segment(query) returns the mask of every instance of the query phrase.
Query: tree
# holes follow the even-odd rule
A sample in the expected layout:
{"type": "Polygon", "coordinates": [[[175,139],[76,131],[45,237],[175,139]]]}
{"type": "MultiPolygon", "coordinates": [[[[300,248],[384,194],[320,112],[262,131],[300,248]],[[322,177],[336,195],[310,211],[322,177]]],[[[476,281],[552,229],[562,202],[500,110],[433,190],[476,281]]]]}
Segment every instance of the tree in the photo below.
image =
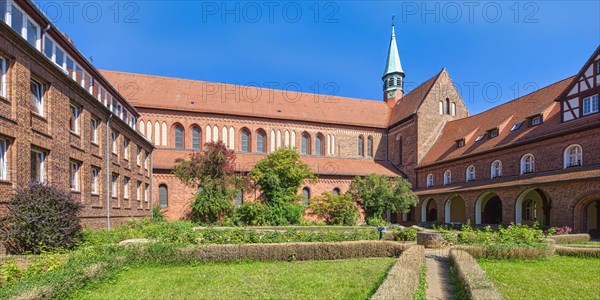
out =
{"type": "Polygon", "coordinates": [[[186,185],[198,190],[191,205],[191,214],[190,216],[193,221],[210,224],[231,218],[234,210],[233,200],[238,191],[243,190],[246,185],[243,178],[234,174],[235,168],[235,152],[225,146],[225,144],[220,141],[206,143],[203,152],[195,152],[190,154],[190,160],[177,160],[177,164],[172,173],[186,185]]]}
{"type": "Polygon", "coordinates": [[[309,207],[311,208],[313,214],[325,220],[326,225],[345,225],[350,226],[355,225],[359,215],[358,209],[355,205],[354,200],[351,195],[347,194],[334,195],[329,192],[326,192],[319,196],[310,199],[309,207]]]}
{"type": "Polygon", "coordinates": [[[298,152],[290,148],[282,148],[271,153],[257,163],[249,173],[250,177],[260,188],[267,204],[278,202],[297,202],[302,198],[297,192],[305,180],[315,180],[316,178],[308,165],[300,161],[298,152]]]}
{"type": "Polygon", "coordinates": [[[18,254],[29,252],[36,254],[46,251],[63,248],[68,249],[73,248],[80,241],[82,227],[80,223],[79,214],[83,207],[81,203],[72,197],[71,193],[57,188],[39,183],[32,182],[29,186],[18,188],[12,200],[8,205],[8,211],[5,217],[0,220],[0,238],[8,252],[18,254]]]}
{"type": "Polygon", "coordinates": [[[371,174],[363,178],[358,176],[352,181],[349,191],[365,211],[366,217],[368,223],[375,223],[381,220],[381,216],[388,210],[395,212],[400,212],[405,213],[409,211],[410,206],[414,206],[418,203],[418,199],[411,190],[411,185],[406,179],[399,177],[392,179],[382,175],[371,174]]]}
{"type": "Polygon", "coordinates": [[[267,206],[264,212],[264,217],[267,223],[274,226],[281,225],[298,224],[302,218],[302,214],[305,208],[299,202],[302,196],[297,193],[304,180],[315,180],[316,176],[313,174],[308,165],[300,161],[298,152],[290,148],[282,148],[271,153],[257,163],[249,173],[250,178],[257,184],[262,193],[263,200],[267,206]]]}

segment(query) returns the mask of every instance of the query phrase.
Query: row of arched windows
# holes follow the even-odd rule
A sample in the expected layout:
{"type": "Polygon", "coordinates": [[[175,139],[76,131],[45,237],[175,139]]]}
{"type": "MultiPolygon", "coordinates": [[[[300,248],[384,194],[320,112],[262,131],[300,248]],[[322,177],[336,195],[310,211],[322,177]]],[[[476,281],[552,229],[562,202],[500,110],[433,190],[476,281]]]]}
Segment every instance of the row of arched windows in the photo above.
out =
{"type": "Polygon", "coordinates": [[[447,115],[456,116],[456,103],[454,102],[450,102],[450,101],[449,97],[448,99],[447,97],[445,101],[440,100],[439,103],[439,114],[442,115],[446,114],[447,115]]]}
{"type": "MultiPolygon", "coordinates": [[[[563,167],[566,168],[582,165],[582,146],[574,144],[566,148],[563,155],[563,167]]],[[[535,158],[533,154],[529,153],[522,156],[520,160],[520,173],[521,175],[535,172],[535,158]]],[[[490,164],[490,179],[502,177],[502,161],[496,160],[490,164]]],[[[476,178],[475,165],[471,165],[466,168],[465,175],[465,182],[474,181],[476,178]]],[[[452,175],[450,170],[446,170],[443,175],[443,185],[448,185],[452,183],[452,175]]],[[[432,187],[434,184],[433,174],[429,173],[427,177],[426,182],[427,187],[432,187]]]]}
{"type": "Polygon", "coordinates": [[[358,156],[365,157],[373,157],[373,138],[372,136],[368,136],[366,140],[367,141],[366,150],[366,154],[364,148],[365,141],[364,137],[361,135],[359,135],[357,145],[358,143],[357,151],[358,149],[358,156]]]}
{"type": "MultiPolygon", "coordinates": [[[[305,187],[301,190],[302,196],[302,204],[307,205],[308,205],[309,201],[311,197],[311,192],[309,187],[305,187]]],[[[332,195],[337,196],[341,194],[341,190],[337,187],[336,187],[331,191],[332,195]]]]}
{"type": "MultiPolygon", "coordinates": [[[[168,143],[168,133],[166,121],[161,124],[157,120],[154,124],[150,121],[144,122],[143,120],[140,124],[140,132],[144,135],[157,146],[171,146],[177,149],[183,149],[190,148],[194,150],[201,150],[202,144],[202,131],[199,125],[192,125],[189,129],[191,132],[191,136],[186,136],[186,130],[183,125],[176,123],[170,127],[173,135],[173,140],[168,143]],[[191,138],[191,142],[186,142],[186,138],[191,138]]],[[[240,130],[240,146],[238,150],[245,152],[253,152],[266,153],[282,147],[296,147],[296,131],[284,131],[272,129],[269,137],[264,129],[260,128],[253,133],[245,127],[240,130]]],[[[320,133],[317,133],[314,140],[314,149],[311,135],[307,132],[303,132],[301,136],[301,153],[305,155],[335,155],[335,135],[329,134],[326,136],[320,133]]],[[[235,144],[235,129],[232,127],[223,126],[220,131],[218,126],[207,125],[204,132],[205,136],[204,142],[217,141],[222,141],[229,149],[236,149],[235,144]]],[[[370,148],[372,148],[372,138],[369,142],[370,148]]]]}

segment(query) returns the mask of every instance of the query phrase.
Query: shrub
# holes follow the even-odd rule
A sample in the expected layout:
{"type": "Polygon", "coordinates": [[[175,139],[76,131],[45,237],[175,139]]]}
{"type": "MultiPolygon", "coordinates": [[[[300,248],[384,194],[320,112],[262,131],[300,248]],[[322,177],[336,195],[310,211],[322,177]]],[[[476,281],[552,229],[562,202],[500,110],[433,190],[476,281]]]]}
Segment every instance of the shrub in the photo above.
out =
{"type": "Polygon", "coordinates": [[[325,220],[326,225],[345,225],[350,226],[355,225],[357,220],[358,220],[359,214],[358,210],[354,203],[353,199],[349,194],[334,195],[328,192],[321,194],[321,196],[310,199],[309,207],[312,209],[312,213],[325,220]]]}
{"type": "Polygon", "coordinates": [[[532,228],[525,225],[516,225],[512,224],[505,228],[501,227],[495,231],[490,228],[492,227],[487,226],[482,230],[472,228],[468,222],[462,226],[461,231],[456,231],[440,230],[445,241],[451,244],[479,244],[477,245],[503,244],[532,245],[542,243],[545,237],[542,231],[536,228],[532,228]]]}
{"type": "Polygon", "coordinates": [[[405,179],[400,177],[392,179],[382,175],[371,174],[363,178],[363,177],[356,176],[351,183],[349,192],[365,211],[367,222],[370,225],[379,225],[371,222],[379,222],[383,214],[388,210],[395,212],[408,212],[410,206],[415,206],[418,202],[418,198],[411,190],[411,184],[405,179]]]}
{"type": "Polygon", "coordinates": [[[302,218],[305,208],[306,207],[298,203],[290,202],[280,202],[276,203],[270,203],[266,205],[265,216],[266,222],[268,225],[275,226],[296,225],[299,224],[302,218]]]}
{"type": "Polygon", "coordinates": [[[262,202],[258,201],[252,202],[244,202],[240,207],[236,209],[235,213],[235,217],[240,226],[241,225],[258,226],[267,225],[266,215],[265,217],[266,206],[262,202]]]}
{"type": "Polygon", "coordinates": [[[57,188],[38,183],[32,183],[24,188],[19,188],[12,200],[8,205],[8,213],[0,221],[2,228],[0,235],[5,247],[9,253],[24,253],[29,252],[37,254],[43,251],[63,248],[68,249],[72,248],[80,241],[82,228],[79,221],[79,213],[83,206],[68,193],[57,188]]]}
{"type": "Polygon", "coordinates": [[[413,228],[402,228],[400,229],[396,229],[392,230],[393,239],[397,241],[415,241],[417,238],[417,230],[413,228]]]}
{"type": "Polygon", "coordinates": [[[297,191],[305,180],[315,180],[316,178],[309,166],[301,161],[299,154],[296,150],[289,148],[282,148],[270,153],[264,158],[258,161],[250,171],[249,176],[260,188],[266,204],[280,203],[285,202],[298,202],[301,198],[297,191]]]}
{"type": "Polygon", "coordinates": [[[232,199],[236,196],[237,190],[230,187],[221,180],[206,178],[203,182],[203,189],[196,194],[193,202],[191,205],[191,220],[204,224],[212,224],[218,222],[222,222],[229,219],[233,216],[234,207],[232,199]]]}

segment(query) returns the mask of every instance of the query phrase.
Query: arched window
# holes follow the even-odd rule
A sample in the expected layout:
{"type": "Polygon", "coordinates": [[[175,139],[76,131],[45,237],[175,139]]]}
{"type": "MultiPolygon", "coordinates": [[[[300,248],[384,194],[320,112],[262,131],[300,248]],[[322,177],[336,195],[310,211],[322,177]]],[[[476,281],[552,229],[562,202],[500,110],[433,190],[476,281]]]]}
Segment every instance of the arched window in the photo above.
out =
{"type": "Polygon", "coordinates": [[[466,170],[466,182],[469,182],[474,180],[475,178],[475,167],[472,165],[470,165],[466,170]]]}
{"type": "Polygon", "coordinates": [[[236,195],[235,199],[235,203],[234,203],[236,207],[240,207],[242,205],[244,196],[243,190],[239,190],[236,195]]]}
{"type": "Polygon", "coordinates": [[[192,128],[192,149],[197,151],[201,150],[201,145],[200,141],[201,139],[200,132],[200,128],[196,126],[192,128]]]}
{"type": "Polygon", "coordinates": [[[497,178],[502,176],[502,165],[501,161],[497,160],[491,164],[491,178],[497,178]]]}
{"type": "Polygon", "coordinates": [[[449,98],[446,98],[445,102],[446,108],[446,114],[450,115],[450,102],[449,98]]]}
{"type": "Polygon", "coordinates": [[[308,205],[308,204],[310,197],[310,189],[308,187],[304,187],[302,190],[302,194],[303,198],[302,203],[304,205],[308,205]]]}
{"type": "Polygon", "coordinates": [[[167,208],[168,206],[168,189],[166,185],[162,184],[160,185],[159,186],[159,207],[162,208],[167,208]]]}
{"type": "Polygon", "coordinates": [[[336,196],[340,195],[340,189],[336,187],[336,188],[333,189],[332,192],[333,195],[336,196]]]}
{"type": "Polygon", "coordinates": [[[525,154],[521,159],[520,166],[521,164],[521,174],[524,174],[531,173],[535,172],[535,163],[534,156],[531,154],[525,154]]]}
{"type": "Polygon", "coordinates": [[[301,153],[305,155],[309,155],[311,154],[310,135],[306,132],[302,134],[302,142],[301,153]]]}
{"type": "Polygon", "coordinates": [[[167,126],[167,125],[166,121],[165,123],[164,121],[161,126],[161,130],[162,146],[169,146],[167,145],[168,141],[167,126]]]}
{"type": "Polygon", "coordinates": [[[531,199],[528,199],[524,201],[523,206],[524,207],[523,214],[523,219],[526,221],[535,221],[537,218],[537,206],[535,201],[531,199]]]}
{"type": "Polygon", "coordinates": [[[250,144],[251,139],[250,136],[250,131],[247,129],[245,128],[241,130],[241,151],[244,152],[250,152],[251,149],[250,144]]]}
{"type": "Polygon", "coordinates": [[[444,173],[444,185],[452,184],[451,183],[451,172],[450,170],[446,170],[444,173]]]}
{"type": "Polygon", "coordinates": [[[433,185],[433,174],[428,174],[427,179],[427,184],[426,182],[427,187],[432,187],[433,185]]]}
{"type": "Polygon", "coordinates": [[[266,142],[266,135],[264,131],[260,130],[258,130],[257,133],[257,152],[267,153],[266,152],[267,147],[266,142]]]}
{"type": "Polygon", "coordinates": [[[453,102],[451,104],[451,114],[452,116],[456,116],[456,104],[457,103],[453,102]]]}
{"type": "Polygon", "coordinates": [[[321,134],[317,134],[315,141],[315,154],[318,155],[325,155],[325,151],[324,138],[321,134]]]}
{"type": "Polygon", "coordinates": [[[175,128],[175,148],[180,149],[182,149],[184,146],[184,131],[182,126],[178,125],[175,128]]]}
{"type": "Polygon", "coordinates": [[[581,166],[582,164],[582,150],[581,146],[577,145],[571,145],[565,150],[564,155],[564,166],[565,168],[577,166],[581,166]]]}
{"type": "Polygon", "coordinates": [[[442,115],[443,115],[443,101],[439,101],[439,114],[442,115]]]}
{"type": "Polygon", "coordinates": [[[363,150],[364,144],[364,140],[362,135],[358,137],[358,156],[360,157],[364,156],[364,148],[363,150]]]}
{"type": "Polygon", "coordinates": [[[367,140],[367,156],[369,157],[373,157],[373,139],[370,135],[367,140]]]}

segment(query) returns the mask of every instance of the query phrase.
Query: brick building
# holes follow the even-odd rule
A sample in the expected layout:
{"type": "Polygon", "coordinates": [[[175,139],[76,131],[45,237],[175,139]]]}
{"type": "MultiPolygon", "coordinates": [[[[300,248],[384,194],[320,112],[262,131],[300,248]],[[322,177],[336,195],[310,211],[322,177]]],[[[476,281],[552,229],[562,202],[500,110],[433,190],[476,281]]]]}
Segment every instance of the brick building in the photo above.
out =
{"type": "MultiPolygon", "coordinates": [[[[146,193],[128,202],[121,193],[116,198],[80,193],[84,202],[90,202],[87,215],[106,219],[106,203],[118,203],[118,207],[109,206],[112,216],[132,216],[145,213],[152,202],[156,202],[170,219],[184,218],[195,189],[183,186],[171,173],[176,160],[202,148],[205,142],[221,140],[237,154],[237,172],[246,173],[267,153],[281,147],[295,147],[320,179],[318,183],[308,183],[298,191],[306,200],[325,191],[345,193],[353,177],[372,173],[408,178],[420,200],[408,214],[387,214],[390,222],[407,224],[436,221],[449,223],[470,221],[476,224],[538,223],[554,226],[573,226],[576,231],[597,234],[600,227],[600,120],[598,110],[598,97],[600,86],[600,47],[595,51],[577,75],[471,117],[446,68],[405,94],[403,72],[393,29],[383,76],[383,101],[355,99],[262,88],[108,71],[97,72],[76,50],[65,36],[51,27],[42,34],[52,37],[62,54],[66,52],[85,70],[78,71],[62,60],[57,64],[57,49],[44,56],[46,42],[33,45],[15,33],[8,22],[1,27],[3,42],[0,54],[6,60],[7,95],[28,91],[27,87],[16,89],[10,84],[28,84],[34,78],[50,83],[46,103],[56,112],[57,120],[50,118],[45,123],[31,110],[25,96],[2,97],[0,141],[6,141],[5,159],[10,180],[1,181],[8,194],[17,182],[29,180],[30,171],[14,172],[18,164],[29,164],[37,148],[46,151],[51,166],[49,179],[66,185],[69,161],[80,162],[83,170],[97,168],[103,177],[116,171],[116,182],[123,185],[124,177],[156,192],[140,201],[146,193]],[[82,134],[68,133],[69,103],[82,110],[83,119],[98,118],[100,141],[105,141],[107,124],[117,132],[118,155],[107,154],[112,143],[94,145],[89,141],[90,122],[82,122],[82,134]],[[151,168],[143,157],[139,167],[122,159],[124,137],[145,154],[153,150],[151,168]],[[111,85],[128,91],[124,100],[111,85]],[[46,126],[50,132],[42,134],[35,126],[46,126]]],[[[30,12],[40,28],[46,28],[47,22],[28,1],[17,1],[30,12]]],[[[246,190],[233,200],[237,204],[259,197],[257,190],[246,190]]],[[[83,188],[89,190],[88,175],[84,175],[83,188]]],[[[112,185],[112,175],[101,186],[112,185]]]]}
{"type": "Polygon", "coordinates": [[[139,111],[126,101],[75,47],[70,39],[53,25],[31,1],[0,1],[0,132],[0,213],[6,209],[6,205],[17,187],[28,184],[32,180],[43,182],[68,190],[84,204],[83,223],[88,226],[105,227],[109,222],[117,223],[131,217],[149,216],[151,204],[151,153],[154,146],[136,130],[139,111]]]}

